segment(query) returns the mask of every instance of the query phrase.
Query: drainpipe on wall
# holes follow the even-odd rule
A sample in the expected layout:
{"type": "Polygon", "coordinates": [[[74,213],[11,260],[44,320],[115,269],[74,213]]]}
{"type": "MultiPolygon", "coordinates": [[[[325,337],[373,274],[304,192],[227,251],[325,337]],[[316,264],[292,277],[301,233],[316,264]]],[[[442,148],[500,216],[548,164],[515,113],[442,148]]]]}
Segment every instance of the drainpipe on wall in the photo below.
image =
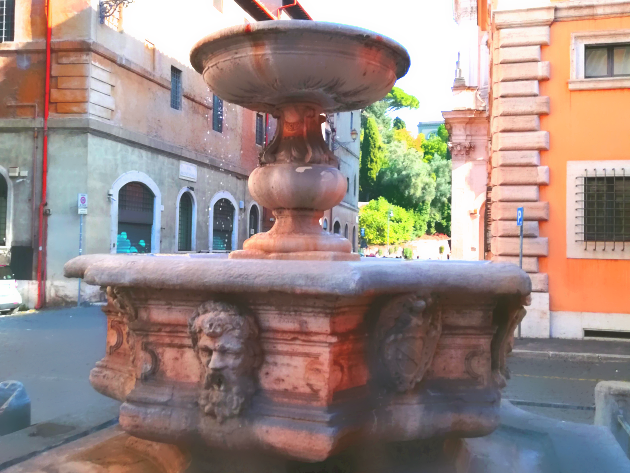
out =
{"type": "Polygon", "coordinates": [[[39,225],[37,278],[38,288],[36,309],[42,308],[45,303],[45,289],[46,273],[44,253],[44,248],[47,242],[46,233],[46,228],[47,222],[44,218],[44,209],[47,203],[47,177],[48,131],[49,104],[50,92],[51,58],[51,33],[52,29],[51,12],[51,0],[47,0],[46,5],[46,18],[47,22],[46,37],[46,64],[44,113],[43,134],[42,182],[41,197],[39,208],[39,225]]]}

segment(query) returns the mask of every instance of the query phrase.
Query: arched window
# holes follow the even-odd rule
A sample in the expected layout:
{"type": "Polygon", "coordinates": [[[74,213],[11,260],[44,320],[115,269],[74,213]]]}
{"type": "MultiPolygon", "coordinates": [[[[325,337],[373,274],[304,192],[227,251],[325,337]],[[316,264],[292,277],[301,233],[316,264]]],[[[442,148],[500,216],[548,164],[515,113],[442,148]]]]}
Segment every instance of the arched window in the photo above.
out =
{"type": "Polygon", "coordinates": [[[342,233],[341,232],[341,227],[339,222],[337,220],[334,224],[333,229],[333,233],[338,234],[342,233]]]}
{"type": "Polygon", "coordinates": [[[212,247],[213,251],[232,251],[232,240],[234,228],[234,217],[235,209],[232,203],[226,198],[222,198],[215,203],[213,211],[213,236],[212,247]]]}
{"type": "Polygon", "coordinates": [[[7,246],[7,241],[8,237],[7,233],[8,205],[8,186],[7,182],[4,177],[0,173],[0,246],[7,246]]]}
{"type": "Polygon", "coordinates": [[[344,230],[344,237],[347,239],[349,235],[349,231],[348,224],[346,224],[344,230]]]}
{"type": "Polygon", "coordinates": [[[259,210],[257,205],[252,205],[250,209],[249,220],[249,236],[251,237],[259,232],[259,210]]]}
{"type": "Polygon", "coordinates": [[[185,192],[180,196],[179,209],[178,246],[178,251],[192,251],[193,220],[193,199],[190,192],[185,192]]]}
{"type": "Polygon", "coordinates": [[[323,229],[324,231],[328,231],[328,222],[326,218],[324,218],[323,221],[323,229]]]}
{"type": "Polygon", "coordinates": [[[155,197],[152,191],[145,185],[139,182],[130,182],[122,187],[119,192],[118,199],[119,203],[118,212],[118,231],[116,249],[116,253],[151,253],[151,248],[152,232],[154,213],[154,203],[155,197]]]}
{"type": "Polygon", "coordinates": [[[357,238],[356,227],[357,226],[353,227],[352,238],[352,251],[355,252],[356,252],[356,244],[357,238]]]}

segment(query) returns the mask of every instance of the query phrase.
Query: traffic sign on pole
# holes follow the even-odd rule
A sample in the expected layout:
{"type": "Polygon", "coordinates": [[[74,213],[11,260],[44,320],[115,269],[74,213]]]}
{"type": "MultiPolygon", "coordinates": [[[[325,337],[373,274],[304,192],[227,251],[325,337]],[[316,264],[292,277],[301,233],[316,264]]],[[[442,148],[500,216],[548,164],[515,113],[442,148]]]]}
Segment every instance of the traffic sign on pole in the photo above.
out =
{"type": "Polygon", "coordinates": [[[517,207],[517,226],[522,227],[523,225],[523,217],[524,209],[523,207],[519,207],[518,209],[517,207]]]}
{"type": "Polygon", "coordinates": [[[82,193],[78,194],[78,214],[82,215],[86,215],[87,214],[88,204],[88,195],[86,194],[80,194],[82,193]]]}

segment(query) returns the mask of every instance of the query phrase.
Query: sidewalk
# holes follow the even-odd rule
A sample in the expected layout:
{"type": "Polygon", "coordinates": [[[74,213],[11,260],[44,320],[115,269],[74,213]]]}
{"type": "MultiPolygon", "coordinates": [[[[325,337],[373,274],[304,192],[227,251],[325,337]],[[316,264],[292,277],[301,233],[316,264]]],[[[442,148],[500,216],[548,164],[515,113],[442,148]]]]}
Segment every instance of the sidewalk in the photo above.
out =
{"type": "Polygon", "coordinates": [[[560,339],[515,339],[514,348],[512,352],[512,356],[525,358],[546,359],[564,359],[574,361],[611,361],[630,362],[630,340],[626,341],[610,340],[582,340],[560,339]]]}

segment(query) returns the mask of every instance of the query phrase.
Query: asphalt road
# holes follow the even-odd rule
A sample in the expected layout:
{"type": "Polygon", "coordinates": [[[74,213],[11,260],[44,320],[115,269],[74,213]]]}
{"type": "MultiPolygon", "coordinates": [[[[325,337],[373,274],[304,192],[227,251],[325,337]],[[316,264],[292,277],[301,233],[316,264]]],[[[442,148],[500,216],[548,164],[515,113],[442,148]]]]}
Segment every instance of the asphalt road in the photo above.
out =
{"type": "MultiPolygon", "coordinates": [[[[509,359],[508,366],[512,375],[503,394],[506,399],[545,404],[564,404],[568,408],[550,407],[538,407],[518,405],[519,408],[542,415],[562,420],[592,424],[594,417],[594,410],[583,410],[576,407],[594,407],[594,390],[598,381],[609,380],[630,381],[630,363],[625,361],[589,362],[580,362],[558,359],[544,360],[523,358],[513,356],[509,359]]],[[[627,347],[630,351],[630,342],[627,347]]]]}
{"type": "MultiPolygon", "coordinates": [[[[89,384],[88,375],[94,364],[104,356],[105,346],[106,320],[99,307],[50,310],[30,314],[0,317],[0,381],[13,379],[23,382],[32,401],[32,423],[38,423],[63,415],[85,412],[102,407],[116,405],[117,402],[98,394],[89,384]]],[[[599,380],[619,380],[630,381],[630,362],[577,362],[573,361],[528,359],[513,356],[508,360],[512,376],[504,393],[504,398],[532,403],[553,404],[587,407],[594,406],[594,387],[599,380]]],[[[572,408],[518,406],[523,409],[543,415],[569,421],[592,423],[595,411],[572,408]]],[[[592,347],[587,347],[586,351],[592,351],[592,347]]]]}
{"type": "Polygon", "coordinates": [[[37,424],[63,415],[80,413],[119,403],[96,392],[89,383],[89,373],[94,364],[105,355],[106,318],[99,307],[89,307],[42,311],[36,313],[0,317],[0,381],[15,380],[23,383],[31,400],[31,422],[37,424]]]}

